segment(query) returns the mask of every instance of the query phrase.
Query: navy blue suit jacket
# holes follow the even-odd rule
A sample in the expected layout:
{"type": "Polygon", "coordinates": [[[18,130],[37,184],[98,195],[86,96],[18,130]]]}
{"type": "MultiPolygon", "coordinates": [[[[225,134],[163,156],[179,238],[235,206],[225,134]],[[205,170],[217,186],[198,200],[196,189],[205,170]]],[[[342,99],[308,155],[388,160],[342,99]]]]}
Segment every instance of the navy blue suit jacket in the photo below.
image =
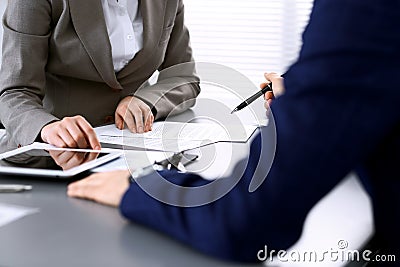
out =
{"type": "MultiPolygon", "coordinates": [[[[277,149],[273,165],[264,183],[254,193],[249,193],[248,188],[263,148],[261,134],[252,142],[249,164],[239,183],[224,197],[210,204],[194,208],[182,208],[166,205],[150,197],[134,182],[123,198],[120,209],[123,215],[132,220],[167,234],[203,252],[220,258],[238,261],[257,261],[257,252],[266,245],[272,249],[286,249],[300,237],[304,220],[310,209],[351,171],[355,169],[361,170],[369,185],[374,209],[376,234],[381,245],[398,251],[400,231],[400,170],[400,90],[399,86],[400,70],[400,0],[377,1],[373,0],[316,0],[310,22],[303,36],[304,43],[298,60],[287,72],[285,78],[286,93],[274,101],[272,107],[277,130],[277,149]]],[[[174,183],[187,186],[198,186],[206,183],[201,177],[191,174],[180,174],[172,172],[162,172],[165,178],[174,183]]],[[[162,190],[157,174],[146,177],[148,183],[162,190]]],[[[164,192],[170,199],[191,198],[190,194],[184,196],[170,192],[164,192]]],[[[264,173],[258,172],[256,176],[267,175],[267,168],[264,173]]],[[[261,130],[269,131],[268,127],[261,130]]]]}

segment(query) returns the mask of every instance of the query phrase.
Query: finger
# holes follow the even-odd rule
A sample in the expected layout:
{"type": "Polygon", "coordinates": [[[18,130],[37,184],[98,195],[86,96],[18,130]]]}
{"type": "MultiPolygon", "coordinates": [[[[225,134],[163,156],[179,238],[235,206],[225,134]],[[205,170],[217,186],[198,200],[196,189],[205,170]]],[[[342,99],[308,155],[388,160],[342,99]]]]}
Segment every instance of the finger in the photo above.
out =
{"type": "Polygon", "coordinates": [[[264,75],[267,80],[272,82],[278,78],[282,77],[278,74],[274,72],[268,72],[270,73],[265,73],[264,75]]]}
{"type": "Polygon", "coordinates": [[[98,152],[88,152],[90,153],[86,153],[85,157],[83,162],[85,162],[83,163],[89,162],[97,158],[99,154],[98,152]]]}
{"type": "Polygon", "coordinates": [[[264,98],[267,100],[273,100],[274,99],[274,95],[273,92],[269,91],[264,94],[264,98]]]}
{"type": "Polygon", "coordinates": [[[151,119],[150,132],[153,128],[153,127],[155,119],[153,114],[152,114],[151,119]]]}
{"type": "Polygon", "coordinates": [[[266,87],[268,83],[261,83],[260,86],[261,89],[265,88],[265,85],[266,87]]]}
{"type": "Polygon", "coordinates": [[[66,145],[66,147],[71,148],[75,148],[77,147],[77,143],[76,142],[72,136],[67,128],[70,126],[62,124],[58,132],[58,135],[63,141],[66,145]]]}
{"type": "Polygon", "coordinates": [[[58,133],[55,133],[50,136],[49,137],[48,143],[55,146],[61,148],[65,148],[69,146],[64,142],[64,140],[59,135],[58,133]]]}
{"type": "Polygon", "coordinates": [[[150,109],[147,105],[142,107],[143,120],[144,124],[143,129],[144,132],[148,132],[150,128],[151,118],[152,114],[150,109]]]}
{"type": "Polygon", "coordinates": [[[66,151],[58,150],[49,150],[48,152],[52,158],[60,158],[58,157],[66,151]]]}
{"type": "Polygon", "coordinates": [[[68,196],[73,197],[78,197],[92,200],[104,204],[116,207],[118,207],[124,194],[129,187],[129,183],[127,177],[129,177],[129,171],[117,171],[102,173],[98,173],[94,174],[83,180],[74,183],[69,185],[67,192],[68,196]]]}
{"type": "Polygon", "coordinates": [[[77,119],[78,126],[82,129],[85,134],[85,137],[90,147],[96,150],[100,150],[101,148],[101,146],[96,134],[94,130],[90,124],[82,117],[78,116],[77,119]]]}
{"type": "Polygon", "coordinates": [[[133,110],[131,110],[133,116],[134,116],[136,127],[137,132],[139,133],[143,133],[144,131],[144,124],[143,119],[144,121],[143,115],[144,115],[140,107],[137,107],[133,110]]]}
{"type": "Polygon", "coordinates": [[[67,192],[68,196],[72,197],[87,198],[85,199],[95,200],[95,196],[98,189],[103,183],[105,178],[109,178],[108,176],[103,173],[95,173],[84,179],[72,183],[68,185],[67,192]]]}
{"type": "Polygon", "coordinates": [[[120,130],[123,130],[124,126],[124,122],[123,118],[118,112],[117,110],[115,113],[115,123],[116,127],[120,130]]]}
{"type": "Polygon", "coordinates": [[[62,167],[66,170],[81,165],[82,163],[85,159],[85,153],[79,152],[72,152],[69,156],[68,160],[65,163],[62,167]]]}
{"type": "Polygon", "coordinates": [[[57,155],[52,156],[55,161],[60,165],[67,163],[73,155],[74,152],[67,151],[63,151],[57,155]]]}
{"type": "Polygon", "coordinates": [[[76,119],[70,118],[72,119],[65,120],[65,125],[69,133],[72,137],[74,140],[76,144],[76,147],[81,148],[88,148],[89,146],[85,136],[86,135],[84,131],[78,126],[78,120],[76,119]]]}
{"type": "Polygon", "coordinates": [[[150,127],[150,123],[151,119],[148,117],[144,117],[144,132],[148,132],[150,127]]]}
{"type": "Polygon", "coordinates": [[[64,151],[53,150],[49,150],[49,153],[51,157],[57,165],[63,164],[60,161],[60,156],[64,151]]]}
{"type": "Polygon", "coordinates": [[[284,91],[284,86],[283,77],[280,77],[282,76],[276,73],[272,72],[270,73],[265,73],[265,76],[267,80],[272,82],[273,86],[273,90],[275,97],[277,97],[283,94],[285,90],[284,91]]]}
{"type": "Polygon", "coordinates": [[[85,134],[82,129],[80,129],[77,125],[73,124],[67,127],[69,128],[67,129],[70,135],[74,140],[75,144],[76,144],[75,147],[80,148],[88,148],[89,146],[87,141],[85,137],[85,134]]]}
{"type": "Polygon", "coordinates": [[[137,133],[137,131],[135,121],[132,113],[129,110],[125,113],[124,118],[124,123],[129,130],[133,133],[137,133]]]}
{"type": "Polygon", "coordinates": [[[149,130],[149,128],[151,120],[150,118],[151,112],[149,109],[145,109],[142,111],[143,113],[144,129],[143,130],[144,132],[148,132],[149,130]]]}
{"type": "Polygon", "coordinates": [[[84,159],[84,153],[68,151],[65,151],[67,152],[62,153],[57,156],[57,158],[54,158],[58,165],[62,167],[65,170],[67,170],[80,165],[84,159]]]}
{"type": "Polygon", "coordinates": [[[91,199],[90,194],[91,190],[92,192],[91,186],[92,188],[90,181],[90,177],[80,181],[70,184],[67,189],[67,195],[71,197],[75,197],[82,198],[91,199]]]}
{"type": "Polygon", "coordinates": [[[150,112],[149,116],[147,117],[146,124],[146,132],[151,131],[151,129],[154,118],[153,114],[150,112]]]}
{"type": "Polygon", "coordinates": [[[86,185],[82,184],[84,185],[79,185],[69,186],[67,191],[67,195],[70,197],[92,199],[90,195],[91,190],[89,189],[87,189],[86,185]]]}

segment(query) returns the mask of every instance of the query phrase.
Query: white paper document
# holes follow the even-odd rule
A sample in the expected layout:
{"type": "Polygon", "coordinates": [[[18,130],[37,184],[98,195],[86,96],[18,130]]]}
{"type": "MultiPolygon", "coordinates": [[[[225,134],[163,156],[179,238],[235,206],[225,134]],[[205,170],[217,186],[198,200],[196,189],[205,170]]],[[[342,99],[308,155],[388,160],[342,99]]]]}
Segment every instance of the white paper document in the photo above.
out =
{"type": "Polygon", "coordinates": [[[214,142],[210,140],[200,141],[183,140],[173,139],[150,138],[136,137],[111,136],[105,135],[98,135],[99,141],[104,144],[108,144],[115,145],[121,149],[140,148],[144,148],[147,150],[165,151],[176,152],[184,151],[200,147],[214,142]]]}
{"type": "Polygon", "coordinates": [[[0,227],[10,223],[19,219],[25,216],[35,213],[39,211],[39,209],[30,208],[5,204],[0,203],[0,227]]]}
{"type": "Polygon", "coordinates": [[[100,141],[104,143],[114,144],[158,150],[169,151],[181,151],[195,148],[204,145],[217,142],[246,142],[257,128],[257,126],[229,125],[223,125],[207,123],[191,123],[169,122],[156,122],[153,126],[153,130],[143,134],[139,134],[131,133],[128,129],[120,130],[113,125],[109,125],[95,128],[96,133],[100,141]]]}

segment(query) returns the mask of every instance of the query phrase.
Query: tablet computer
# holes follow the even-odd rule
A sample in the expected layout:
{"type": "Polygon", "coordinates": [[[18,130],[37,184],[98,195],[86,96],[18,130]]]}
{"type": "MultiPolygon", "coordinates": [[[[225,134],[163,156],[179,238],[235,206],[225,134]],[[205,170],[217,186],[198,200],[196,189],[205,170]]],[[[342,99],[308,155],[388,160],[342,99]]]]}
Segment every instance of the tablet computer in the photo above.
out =
{"type": "Polygon", "coordinates": [[[82,149],[74,149],[56,148],[47,144],[35,143],[34,144],[23,147],[0,155],[0,173],[17,175],[49,177],[66,178],[71,177],[88,170],[120,157],[122,153],[117,151],[101,151],[82,149]]]}

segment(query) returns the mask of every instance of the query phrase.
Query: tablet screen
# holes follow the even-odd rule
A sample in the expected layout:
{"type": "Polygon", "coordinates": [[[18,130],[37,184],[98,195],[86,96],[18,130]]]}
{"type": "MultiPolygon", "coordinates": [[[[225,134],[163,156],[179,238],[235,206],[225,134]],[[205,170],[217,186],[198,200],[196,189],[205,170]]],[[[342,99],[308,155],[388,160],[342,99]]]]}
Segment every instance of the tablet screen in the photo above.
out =
{"type": "Polygon", "coordinates": [[[15,155],[4,158],[0,160],[0,166],[29,168],[38,169],[57,170],[66,171],[105,156],[110,154],[109,153],[93,152],[71,151],[55,150],[33,149],[28,151],[15,155]]]}

